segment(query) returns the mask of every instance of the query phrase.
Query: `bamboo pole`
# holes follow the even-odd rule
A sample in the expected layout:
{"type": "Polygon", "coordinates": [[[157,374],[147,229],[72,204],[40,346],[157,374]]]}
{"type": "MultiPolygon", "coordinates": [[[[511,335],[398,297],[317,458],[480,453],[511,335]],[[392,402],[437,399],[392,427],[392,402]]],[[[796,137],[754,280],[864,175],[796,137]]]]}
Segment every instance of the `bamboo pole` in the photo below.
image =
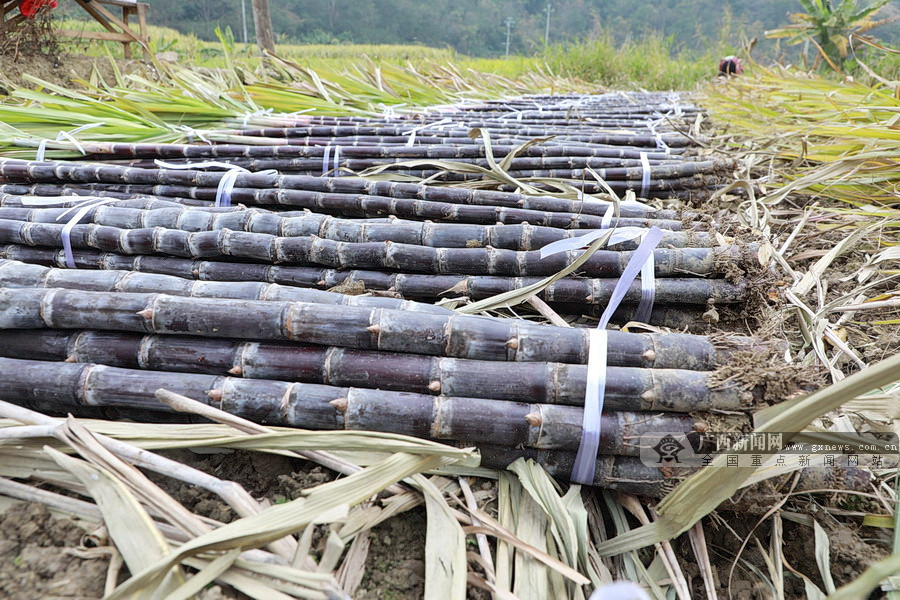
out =
{"type": "MultiPolygon", "coordinates": [[[[71,248],[89,248],[129,254],[156,254],[194,258],[221,258],[228,257],[265,262],[299,265],[318,265],[336,268],[390,269],[403,272],[440,274],[524,276],[554,275],[581,255],[580,249],[542,257],[538,251],[521,252],[494,248],[439,248],[400,243],[348,243],[308,236],[286,238],[265,234],[226,230],[191,232],[163,228],[123,229],[94,225],[76,225],[70,229],[71,248]]],[[[758,248],[752,245],[709,248],[664,248],[654,250],[656,276],[663,277],[687,275],[712,277],[733,273],[735,268],[751,264],[758,248]]],[[[0,243],[55,247],[61,247],[64,224],[0,220],[0,243]]],[[[634,252],[599,250],[586,260],[578,271],[589,277],[619,277],[634,252]]]]}
{"type": "MultiPolygon", "coordinates": [[[[589,330],[536,324],[518,320],[457,314],[451,315],[350,306],[288,302],[179,297],[161,294],[96,292],[59,289],[0,288],[0,329],[91,329],[185,335],[246,340],[281,340],[342,347],[485,360],[587,364],[589,330]]],[[[734,351],[771,350],[769,343],[738,336],[716,342],[707,337],[687,334],[649,334],[608,331],[608,365],[618,366],[712,370],[725,362],[734,351]]]]}
{"type": "MultiPolygon", "coordinates": [[[[155,390],[162,388],[259,423],[319,430],[380,431],[436,440],[477,444],[489,439],[492,444],[510,447],[520,446],[540,449],[577,450],[581,439],[583,409],[577,407],[474,398],[464,398],[258,379],[254,380],[198,374],[126,369],[86,363],[66,363],[0,358],[0,372],[5,380],[3,399],[45,412],[66,413],[84,406],[92,408],[140,409],[165,413],[171,409],[155,400],[155,390]]],[[[602,414],[602,436],[598,454],[633,456],[640,454],[639,439],[644,434],[693,431],[695,420],[686,414],[612,411],[602,414]]]]}
{"type": "MultiPolygon", "coordinates": [[[[109,331],[43,330],[0,330],[0,355],[8,358],[101,364],[132,369],[196,373],[398,391],[429,395],[457,396],[532,403],[583,406],[587,379],[587,366],[558,363],[523,363],[444,358],[421,355],[273,342],[250,342],[187,336],[154,335],[109,331]]],[[[610,410],[679,412],[710,411],[746,411],[763,398],[764,386],[744,391],[738,383],[719,383],[711,373],[679,369],[650,369],[609,366],[606,372],[605,407],[610,410]]]]}

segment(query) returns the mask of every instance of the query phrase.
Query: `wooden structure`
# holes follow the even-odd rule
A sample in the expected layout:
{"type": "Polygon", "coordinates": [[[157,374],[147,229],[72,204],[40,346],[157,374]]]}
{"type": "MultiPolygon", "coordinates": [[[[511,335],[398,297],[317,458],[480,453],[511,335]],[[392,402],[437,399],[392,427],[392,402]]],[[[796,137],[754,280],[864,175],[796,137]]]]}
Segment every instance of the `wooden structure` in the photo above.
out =
{"type": "MultiPolygon", "coordinates": [[[[149,4],[135,0],[73,0],[107,30],[102,32],[71,30],[57,30],[58,36],[115,41],[123,43],[125,58],[132,58],[131,43],[137,43],[141,48],[145,58],[150,59],[146,15],[149,4]],[[136,29],[133,24],[132,18],[136,19],[136,29]],[[120,10],[121,17],[114,14],[120,10]]],[[[0,30],[8,31],[20,25],[25,19],[18,9],[23,0],[0,0],[0,30]]]]}

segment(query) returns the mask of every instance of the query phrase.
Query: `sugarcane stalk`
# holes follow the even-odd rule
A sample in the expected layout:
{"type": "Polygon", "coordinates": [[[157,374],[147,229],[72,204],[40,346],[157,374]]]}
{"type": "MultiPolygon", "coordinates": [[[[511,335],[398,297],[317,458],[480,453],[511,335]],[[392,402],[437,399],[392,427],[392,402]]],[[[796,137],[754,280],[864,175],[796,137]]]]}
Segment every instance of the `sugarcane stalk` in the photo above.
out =
{"type": "MultiPolygon", "coordinates": [[[[16,403],[24,403],[38,410],[65,413],[81,406],[131,408],[169,412],[168,407],[156,401],[154,394],[160,388],[204,402],[227,412],[262,424],[287,426],[318,430],[382,431],[429,439],[473,443],[489,440],[494,444],[512,447],[520,446],[544,449],[576,450],[580,443],[584,409],[570,406],[431,395],[259,379],[254,380],[199,374],[127,369],[87,363],[66,363],[0,358],[0,372],[5,380],[4,399],[16,403]]],[[[640,453],[639,441],[642,435],[654,433],[692,431],[695,421],[687,414],[610,411],[601,415],[603,434],[598,454],[632,456],[640,453]]]]}
{"type": "MultiPolygon", "coordinates": [[[[408,147],[409,136],[376,136],[316,137],[269,137],[233,134],[216,131],[203,131],[204,136],[212,143],[254,146],[317,146],[368,147],[384,146],[391,147],[408,147]]],[[[564,148],[578,148],[581,152],[594,150],[605,151],[615,151],[620,150],[627,155],[640,154],[640,152],[659,152],[659,149],[648,146],[621,144],[604,144],[572,139],[568,137],[564,139],[550,139],[543,142],[542,146],[564,148]]],[[[425,135],[419,135],[416,139],[417,144],[434,146],[439,145],[455,146],[473,145],[473,140],[468,137],[445,137],[425,135]]],[[[492,147],[517,147],[534,140],[526,136],[502,136],[492,140],[492,147]]],[[[669,156],[687,155],[689,148],[684,147],[670,147],[666,151],[669,156]]]]}
{"type": "MultiPolygon", "coordinates": [[[[531,403],[584,406],[587,366],[558,363],[523,363],[471,360],[276,342],[248,342],[188,336],[152,335],[110,331],[30,330],[0,330],[0,355],[8,358],[100,364],[133,369],[195,373],[410,392],[419,394],[483,398],[531,403]]],[[[764,387],[744,391],[737,383],[720,383],[708,372],[679,369],[649,369],[609,366],[606,371],[605,405],[608,410],[682,412],[707,411],[746,411],[764,397],[764,387]]]]}
{"type": "MultiPolygon", "coordinates": [[[[195,260],[158,256],[131,256],[93,251],[75,251],[72,256],[78,269],[107,269],[166,274],[188,279],[211,281],[258,281],[310,288],[354,290],[359,293],[367,291],[383,291],[409,298],[465,297],[474,300],[486,298],[537,283],[539,278],[448,275],[427,275],[364,270],[340,270],[303,267],[195,260]]],[[[732,282],[722,279],[682,278],[662,278],[655,281],[656,302],[700,305],[737,303],[746,301],[749,290],[747,281],[732,282]]],[[[613,279],[566,277],[547,286],[539,295],[547,302],[580,305],[586,310],[588,305],[601,306],[608,302],[617,281],[613,279]]],[[[8,245],[0,247],[0,258],[51,266],[66,266],[62,251],[48,248],[8,245]]],[[[639,303],[641,296],[640,282],[630,285],[623,300],[627,303],[639,303]]]]}
{"type": "MultiPolygon", "coordinates": [[[[550,243],[583,235],[585,231],[533,226],[529,224],[488,226],[474,224],[418,222],[395,219],[379,222],[342,219],[320,214],[308,213],[298,217],[283,217],[277,213],[256,209],[215,212],[179,207],[146,210],[101,204],[85,213],[79,222],[128,229],[159,227],[193,232],[225,229],[287,237],[308,236],[312,235],[325,239],[354,243],[391,242],[438,247],[457,248],[490,247],[520,251],[537,250],[550,243]]],[[[0,219],[44,223],[61,223],[70,211],[66,208],[0,207],[0,219]]],[[[696,231],[682,232],[665,231],[660,244],[665,247],[711,247],[717,243],[711,234],[696,231]]],[[[609,249],[630,250],[637,248],[638,240],[626,240],[606,245],[609,249]]]]}
{"type": "MultiPolygon", "coordinates": [[[[332,178],[252,173],[241,173],[235,179],[233,196],[236,201],[245,201],[234,195],[244,188],[270,190],[293,190],[318,192],[332,194],[351,194],[396,199],[414,199],[453,204],[476,205],[604,216],[610,202],[595,199],[571,200],[560,198],[535,197],[505,192],[429,186],[417,184],[375,181],[350,177],[332,178]]],[[[178,186],[205,188],[215,190],[224,174],[220,172],[162,169],[140,169],[88,163],[32,162],[0,158],[0,175],[12,182],[56,183],[65,182],[178,186]]],[[[620,208],[620,217],[675,219],[680,217],[673,211],[659,211],[637,203],[623,203],[620,208]]]]}
{"type": "MultiPolygon", "coordinates": [[[[609,457],[601,456],[596,462],[593,478],[593,486],[614,489],[625,493],[654,498],[662,497],[676,485],[679,480],[664,473],[660,468],[646,465],[638,457],[620,456],[609,457]]],[[[575,462],[576,452],[557,450],[539,450],[531,448],[510,448],[503,446],[481,443],[478,448],[482,458],[481,465],[488,468],[504,469],[520,458],[533,460],[542,465],[551,476],[565,481],[570,479],[575,462]]]]}
{"type": "MultiPolygon", "coordinates": [[[[527,223],[535,225],[567,229],[601,228],[604,224],[604,218],[597,215],[538,210],[531,208],[514,208],[483,205],[465,205],[407,198],[299,190],[236,188],[231,193],[232,202],[279,210],[283,207],[304,209],[318,213],[371,218],[375,217],[394,216],[412,220],[425,219],[465,223],[508,224],[527,223]]],[[[169,201],[172,205],[209,206],[217,197],[217,189],[187,186],[149,185],[81,184],[83,189],[68,186],[61,189],[85,194],[127,199],[142,197],[156,199],[160,202],[169,201]]],[[[673,231],[683,230],[685,222],[689,228],[712,227],[713,222],[694,222],[688,213],[680,220],[633,217],[622,217],[612,220],[612,225],[621,226],[648,227],[654,226],[673,231]]],[[[23,206],[13,197],[8,197],[5,206],[23,206]]],[[[547,205],[539,198],[527,204],[547,205]]],[[[17,192],[28,188],[17,186],[10,189],[17,192]]],[[[595,206],[585,210],[598,212],[595,206]]],[[[309,178],[319,181],[321,186],[322,178],[309,178]]]]}
{"type": "MultiPolygon", "coordinates": [[[[82,147],[89,157],[172,159],[191,158],[212,159],[241,157],[246,158],[323,158],[326,146],[255,146],[240,144],[163,144],[139,143],[135,144],[81,141],[82,147]]],[[[477,159],[485,157],[486,147],[469,139],[469,143],[452,146],[448,145],[348,146],[342,147],[341,155],[348,158],[451,159],[477,159]]],[[[598,147],[594,148],[580,146],[569,148],[559,146],[537,145],[520,150],[517,157],[552,159],[582,159],[640,160],[640,151],[623,148],[598,147]]],[[[504,146],[492,144],[491,149],[495,157],[502,158],[518,147],[510,145],[504,146]]],[[[646,153],[648,160],[655,161],[671,160],[674,156],[652,151],[646,153]]],[[[72,142],[48,142],[47,148],[76,150],[72,142]]],[[[26,147],[37,144],[30,140],[21,140],[16,143],[26,147]]]]}
{"type": "Polygon", "coordinates": [[[169,275],[118,270],[84,271],[49,268],[44,266],[0,259],[0,287],[13,288],[59,288],[114,292],[162,293],[180,296],[194,297],[306,302],[310,303],[385,308],[396,310],[407,310],[445,314],[453,314],[449,310],[434,305],[388,297],[351,295],[312,289],[249,281],[229,282],[189,280],[169,275]]]}
{"type": "MultiPolygon", "coordinates": [[[[229,257],[266,262],[300,265],[319,265],[338,268],[392,269],[397,271],[442,274],[483,274],[513,276],[535,276],[554,275],[580,256],[581,250],[572,250],[541,258],[539,251],[522,252],[493,248],[438,248],[399,243],[353,243],[328,240],[312,236],[286,237],[227,230],[191,232],[163,228],[123,229],[94,225],[76,225],[70,229],[70,243],[73,248],[90,248],[127,254],[159,254],[192,258],[218,258],[229,257]]],[[[656,276],[669,277],[688,274],[700,277],[722,275],[750,262],[758,249],[754,246],[712,248],[667,248],[654,250],[656,276]]],[[[0,243],[55,247],[62,246],[63,224],[0,220],[0,243]]],[[[634,252],[601,250],[591,255],[581,267],[580,272],[591,277],[619,277],[634,252]]]]}
{"type": "MultiPolygon", "coordinates": [[[[683,147],[691,144],[692,140],[682,134],[674,132],[663,133],[658,137],[651,134],[631,133],[594,133],[591,127],[579,128],[556,128],[503,127],[490,130],[493,136],[517,136],[531,139],[552,136],[559,140],[580,141],[595,144],[656,147],[660,139],[669,147],[683,147]]],[[[408,139],[407,126],[326,126],[290,127],[289,128],[223,129],[217,132],[226,135],[252,136],[271,138],[343,137],[356,136],[400,136],[408,139]]],[[[432,128],[427,130],[428,137],[444,137],[467,138],[470,129],[454,128],[440,129],[432,128]]]]}
{"type": "MultiPolygon", "coordinates": [[[[0,288],[0,329],[92,329],[184,335],[234,339],[295,341],[313,344],[484,360],[586,364],[589,344],[588,330],[536,324],[517,320],[457,314],[443,314],[312,303],[179,297],[162,294],[96,292],[59,289],[0,288]]],[[[608,365],[620,366],[712,370],[724,362],[737,347],[746,351],[770,349],[766,342],[735,336],[726,342],[689,334],[651,334],[608,331],[608,365]]]]}
{"type": "MultiPolygon", "coordinates": [[[[524,177],[533,176],[553,176],[552,173],[561,173],[563,178],[581,178],[590,176],[584,169],[591,168],[607,181],[630,180],[639,180],[644,176],[640,159],[616,159],[566,156],[549,158],[537,157],[514,158],[508,162],[507,170],[511,173],[520,173],[524,177]]],[[[405,171],[415,166],[423,169],[425,165],[433,164],[432,170],[440,170],[448,163],[489,168],[491,164],[485,159],[460,158],[456,159],[434,159],[427,157],[421,159],[352,157],[349,152],[341,151],[338,168],[352,172],[359,172],[376,168],[405,171]]],[[[253,171],[274,169],[283,172],[321,173],[324,157],[283,158],[255,157],[222,157],[219,162],[241,167],[253,171]]],[[[725,162],[714,161],[648,160],[652,180],[657,181],[682,178],[702,173],[712,173],[724,170],[732,164],[725,162]]],[[[129,160],[105,158],[105,163],[148,169],[156,169],[160,167],[155,160],[147,159],[129,160]]],[[[182,159],[170,164],[184,165],[201,164],[206,159],[182,159]]]]}

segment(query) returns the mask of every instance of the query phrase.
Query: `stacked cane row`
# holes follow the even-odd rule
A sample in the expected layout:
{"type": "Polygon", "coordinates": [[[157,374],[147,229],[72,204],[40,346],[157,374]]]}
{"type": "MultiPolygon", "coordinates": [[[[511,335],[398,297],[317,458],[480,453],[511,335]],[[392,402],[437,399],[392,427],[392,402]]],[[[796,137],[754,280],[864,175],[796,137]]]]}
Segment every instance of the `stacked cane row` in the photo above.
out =
{"type": "MultiPolygon", "coordinates": [[[[155,170],[158,158],[182,166],[214,160],[252,171],[275,170],[302,176],[375,174],[392,177],[426,179],[432,182],[486,184],[483,170],[494,168],[505,157],[501,169],[511,178],[546,187],[549,179],[592,193],[605,191],[595,178],[599,176],[618,194],[630,189],[644,197],[693,197],[715,186],[734,164],[697,155],[696,138],[687,132],[700,113],[698,109],[666,94],[611,94],[598,96],[550,97],[449,107],[431,112],[376,118],[299,115],[248,115],[227,128],[190,133],[191,140],[206,142],[187,145],[83,142],[76,147],[86,158],[155,170]],[[485,130],[488,141],[472,132],[485,130]]],[[[67,142],[55,142],[46,147],[76,149],[67,142]]],[[[499,189],[516,191],[511,182],[498,182],[499,189]]]]}
{"type": "MultiPolygon", "coordinates": [[[[389,125],[405,131],[422,125],[416,141],[360,140],[359,135],[385,135],[385,128],[357,120],[310,119],[303,144],[253,145],[242,140],[294,142],[296,130],[261,114],[225,144],[162,145],[82,144],[88,158],[137,159],[136,164],[0,160],[0,361],[5,397],[47,410],[132,415],[161,410],[152,397],[161,386],[258,421],[318,429],[358,429],[390,431],[480,447],[486,465],[502,467],[521,455],[535,457],[561,478],[569,476],[582,435],[590,337],[586,328],[540,325],[519,319],[462,315],[428,303],[446,297],[462,303],[521,288],[563,269],[581,254],[577,241],[567,250],[541,257],[542,247],[613,227],[623,234],[587,259],[576,273],[548,285],[539,297],[570,320],[603,311],[639,242],[633,228],[661,227],[663,240],[653,254],[655,277],[650,323],[685,328],[709,305],[744,302],[749,286],[742,273],[755,263],[757,248],[722,237],[710,219],[624,202],[615,217],[608,202],[588,196],[543,195],[311,175],[273,161],[318,161],[340,143],[346,159],[382,161],[444,151],[478,164],[489,150],[471,141],[455,147],[453,135],[431,135],[441,119],[389,125]],[[148,159],[238,159],[247,170],[276,168],[275,173],[163,168],[148,159]]],[[[637,458],[643,433],[694,431],[696,411],[744,411],[760,398],[761,390],[718,384],[710,372],[727,362],[732,352],[764,348],[755,340],[734,337],[726,347],[702,336],[670,333],[642,334],[610,331],[602,434],[594,484],[659,496],[668,475],[637,458]]],[[[469,107],[454,120],[494,128],[500,120],[527,137],[534,120],[559,129],[543,154],[533,145],[511,160],[531,159],[536,168],[593,164],[614,189],[628,189],[652,172],[673,174],[657,189],[665,194],[692,169],[687,137],[668,131],[648,107],[631,113],[624,98],[551,98],[469,107]]],[[[630,321],[647,288],[634,282],[614,320],[630,321]]]]}
{"type": "MultiPolygon", "coordinates": [[[[317,429],[359,429],[396,432],[464,444],[478,444],[487,466],[502,466],[519,456],[535,456],[559,476],[567,476],[581,437],[589,346],[586,329],[548,326],[512,319],[460,315],[435,306],[388,298],[353,296],[249,282],[200,282],[164,275],[119,271],[89,271],[58,269],[4,260],[0,264],[0,347],[5,398],[58,412],[90,410],[103,414],[106,407],[155,410],[154,393],[160,386],[261,422],[317,429]]],[[[734,338],[726,348],[705,337],[686,334],[641,334],[610,331],[603,435],[593,483],[658,496],[666,481],[662,473],[638,460],[640,436],[653,432],[691,432],[696,424],[690,412],[710,410],[739,411],[751,407],[759,396],[734,384],[715,385],[709,371],[725,362],[732,351],[762,349],[753,339],[734,338]]]]}

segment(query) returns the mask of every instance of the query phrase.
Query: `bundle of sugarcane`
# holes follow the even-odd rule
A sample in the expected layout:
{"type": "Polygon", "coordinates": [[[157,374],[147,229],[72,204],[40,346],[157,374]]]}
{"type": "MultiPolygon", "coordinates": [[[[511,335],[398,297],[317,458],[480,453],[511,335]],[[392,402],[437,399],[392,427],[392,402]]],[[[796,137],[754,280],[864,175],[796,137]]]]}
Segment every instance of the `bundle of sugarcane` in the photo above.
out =
{"type": "MultiPolygon", "coordinates": [[[[410,273],[469,275],[546,276],[557,274],[580,256],[580,250],[561,251],[545,257],[538,251],[518,251],[487,247],[438,247],[389,242],[343,242],[311,236],[281,237],[268,234],[228,230],[198,231],[194,232],[161,228],[126,229],[96,225],[67,225],[52,223],[0,220],[0,243],[63,248],[65,238],[71,247],[112,251],[124,254],[161,255],[194,258],[233,258],[271,263],[338,268],[386,269],[410,273]]],[[[656,277],[678,277],[688,275],[698,277],[721,277],[753,262],[758,247],[733,245],[713,248],[657,248],[653,252],[656,277]]],[[[597,250],[578,267],[581,273],[590,277],[620,277],[632,257],[633,251],[597,250]]]]}
{"type": "MultiPolygon", "coordinates": [[[[133,158],[166,159],[223,159],[230,158],[261,159],[288,158],[325,158],[326,146],[221,144],[160,144],[145,143],[135,144],[100,142],[79,142],[86,158],[103,160],[133,158]]],[[[486,158],[487,148],[483,143],[467,138],[468,143],[456,145],[445,144],[435,145],[385,145],[343,146],[340,154],[349,159],[445,159],[467,162],[486,158]]],[[[516,146],[505,146],[494,143],[490,146],[492,154],[499,159],[514,151],[517,160],[528,158],[549,161],[553,159],[589,159],[627,161],[640,160],[641,151],[627,148],[575,146],[569,148],[548,144],[534,145],[523,148],[516,146]]],[[[674,160],[672,154],[651,151],[645,153],[651,163],[674,160]]],[[[73,143],[66,141],[46,143],[46,148],[78,151],[73,143]]],[[[33,145],[33,141],[21,140],[20,145],[33,145]]],[[[540,164],[556,165],[555,161],[540,164]]]]}
{"type": "MultiPolygon", "coordinates": [[[[442,297],[480,299],[521,288],[536,282],[535,278],[466,277],[401,274],[373,271],[339,271],[300,267],[284,267],[149,257],[135,257],[95,252],[75,253],[73,259],[76,267],[108,270],[101,274],[88,274],[66,269],[46,269],[37,265],[66,265],[64,251],[10,245],[0,248],[0,258],[13,259],[0,262],[0,285],[34,287],[39,285],[80,289],[116,291],[161,292],[173,294],[238,298],[319,301],[326,303],[367,303],[361,300],[344,300],[344,294],[323,294],[312,288],[336,289],[357,293],[380,291],[390,295],[423,300],[434,300],[442,297]]],[[[658,279],[654,306],[647,323],[691,331],[702,321],[701,314],[710,304],[731,304],[745,301],[747,294],[747,283],[734,284],[723,280],[683,279],[658,279]]],[[[611,297],[616,280],[565,278],[546,286],[540,296],[561,314],[598,316],[611,297]]],[[[626,292],[623,305],[612,315],[612,323],[630,322],[642,295],[641,284],[633,283],[626,292]]],[[[368,301],[368,305],[392,307],[383,294],[368,301]]]]}
{"type": "MultiPolygon", "coordinates": [[[[393,200],[414,199],[439,203],[510,208],[549,212],[580,213],[603,217],[610,203],[592,198],[573,200],[563,198],[461,188],[437,187],[417,184],[377,181],[355,178],[334,178],[288,175],[273,173],[238,173],[234,182],[232,195],[238,194],[241,189],[272,191],[309,191],[333,194],[349,194],[393,200]]],[[[0,158],[0,178],[9,183],[64,183],[133,184],[155,186],[184,186],[216,190],[224,176],[222,172],[168,169],[139,169],[92,163],[36,162],[0,158]]],[[[621,204],[620,215],[626,217],[671,219],[677,217],[673,211],[658,211],[649,206],[634,202],[621,204]]],[[[271,200],[269,204],[279,204],[271,200]]]]}
{"type": "MultiPolygon", "coordinates": [[[[644,227],[656,226],[664,229],[679,230],[686,226],[696,228],[712,225],[711,219],[693,221],[691,213],[684,213],[680,221],[665,216],[674,216],[673,211],[646,212],[644,206],[634,203],[622,203],[622,214],[649,214],[659,218],[647,218],[640,216],[622,216],[605,222],[603,216],[589,213],[606,212],[610,205],[601,201],[576,201],[547,197],[527,197],[519,200],[524,209],[490,204],[492,197],[472,196],[473,204],[466,203],[466,197],[453,194],[443,195],[429,192],[427,196],[448,198],[449,202],[340,192],[308,190],[288,190],[277,188],[233,188],[229,195],[231,202],[270,209],[302,209],[348,217],[376,218],[390,216],[416,220],[448,221],[463,223],[523,223],[568,229],[595,229],[612,225],[644,227]],[[571,208],[572,212],[553,210],[548,208],[571,208]]],[[[212,206],[220,195],[217,187],[199,187],[164,185],[120,185],[105,183],[46,185],[39,186],[3,185],[0,190],[13,193],[0,196],[0,206],[26,206],[24,201],[14,195],[31,194],[57,196],[64,194],[93,195],[115,199],[151,199],[189,206],[212,206]]],[[[342,184],[322,184],[333,179],[308,178],[332,189],[342,189],[342,184]]],[[[506,203],[520,194],[503,194],[498,203],[506,203]]],[[[427,188],[431,190],[450,190],[456,188],[427,188]]],[[[360,181],[343,178],[339,181],[360,181]]]]}
{"type": "MultiPolygon", "coordinates": [[[[469,248],[490,247],[523,251],[536,250],[556,241],[575,238],[588,232],[582,230],[527,225],[488,225],[422,222],[396,219],[380,220],[358,220],[342,219],[315,213],[286,217],[279,213],[255,209],[235,211],[208,211],[177,207],[128,208],[118,205],[100,205],[89,208],[79,222],[128,229],[160,227],[195,232],[227,229],[285,237],[312,236],[338,241],[359,243],[370,242],[390,242],[450,248],[469,248]]],[[[66,208],[52,208],[4,207],[0,198],[0,219],[41,223],[57,223],[72,211],[66,208]]],[[[708,232],[688,231],[665,231],[660,244],[666,247],[710,247],[717,242],[708,232]]],[[[617,250],[634,249],[637,245],[636,240],[613,240],[607,247],[617,250]]]]}
{"type": "MultiPolygon", "coordinates": [[[[592,168],[608,181],[632,178],[635,173],[622,170],[629,167],[641,170],[642,162],[639,156],[631,158],[559,155],[561,156],[521,156],[517,154],[506,163],[508,172],[518,172],[532,170],[576,169],[592,168]]],[[[468,157],[454,158],[452,154],[461,154],[459,146],[438,147],[447,149],[443,152],[386,152],[384,147],[371,147],[379,150],[371,153],[368,147],[350,147],[357,152],[340,151],[337,170],[355,172],[409,161],[448,160],[461,164],[471,164],[486,168],[491,166],[486,157],[468,157]],[[395,154],[395,156],[381,156],[385,154],[395,154]]],[[[274,149],[282,148],[305,151],[277,156],[232,156],[224,155],[217,157],[221,162],[254,171],[274,169],[293,173],[321,171],[326,148],[314,146],[281,146],[274,149]]],[[[675,160],[671,157],[648,159],[647,164],[658,169],[650,174],[659,180],[663,176],[670,178],[681,173],[693,175],[711,167],[707,162],[693,162],[675,160]],[[659,167],[666,167],[667,171],[661,171],[659,167]]],[[[107,163],[144,168],[159,168],[158,156],[133,159],[103,156],[102,160],[107,163]]],[[[166,164],[188,165],[201,163],[212,157],[191,157],[187,158],[167,159],[166,164]]],[[[273,147],[258,146],[255,148],[267,150],[273,147]]]]}
{"type": "MultiPolygon", "coordinates": [[[[368,429],[397,431],[425,437],[471,444],[488,438],[494,446],[563,452],[555,458],[562,461],[578,447],[584,415],[581,408],[588,379],[586,332],[499,319],[406,310],[275,301],[243,301],[231,307],[230,300],[176,297],[154,294],[82,292],[8,287],[0,290],[0,353],[27,359],[0,360],[7,398],[45,410],[66,411],[103,407],[156,409],[152,394],[161,386],[255,420],[321,429],[368,429]],[[99,366],[87,360],[126,367],[99,366]]],[[[745,338],[717,344],[702,336],[609,332],[608,409],[603,418],[604,431],[613,432],[602,441],[600,452],[616,458],[599,461],[593,483],[615,487],[623,481],[610,477],[610,466],[639,451],[638,441],[643,433],[692,431],[695,421],[686,412],[706,409],[741,410],[753,404],[754,396],[733,384],[721,386],[707,374],[682,368],[711,369],[739,349],[763,346],[745,338]]],[[[660,473],[635,461],[624,462],[633,466],[630,490],[653,495],[659,493],[660,473]]],[[[17,266],[19,285],[52,278],[55,274],[17,266]]]]}
{"type": "MultiPolygon", "coordinates": [[[[586,364],[589,347],[589,330],[545,325],[520,320],[444,313],[303,302],[244,300],[177,296],[146,293],[110,293],[52,288],[1,288],[0,293],[0,329],[31,329],[40,328],[93,329],[245,339],[290,341],[364,349],[485,360],[586,364]]],[[[735,352],[767,349],[771,346],[749,338],[733,337],[723,344],[703,336],[669,333],[645,334],[608,331],[608,360],[610,365],[656,368],[714,369],[735,352]]]]}
{"type": "MultiPolygon", "coordinates": [[[[588,375],[586,365],[545,362],[508,362],[450,358],[291,343],[221,339],[189,336],[153,335],[114,331],[48,329],[44,330],[0,330],[0,356],[23,359],[91,363],[135,369],[199,373],[412,392],[418,394],[486,398],[583,407],[588,375]]],[[[744,391],[737,383],[718,383],[713,373],[693,370],[607,366],[605,406],[613,410],[680,412],[745,410],[761,401],[764,391],[762,386],[744,391]]]]}
{"type": "MultiPolygon", "coordinates": [[[[483,462],[486,467],[503,468],[530,449],[570,455],[580,436],[580,409],[572,407],[394,392],[260,379],[254,380],[198,374],[132,370],[93,364],[80,364],[0,358],[0,371],[5,379],[4,399],[42,411],[108,418],[138,412],[145,418],[154,411],[161,415],[167,408],[154,400],[155,391],[163,388],[209,404],[226,411],[261,423],[329,430],[369,430],[395,432],[468,445],[479,444],[486,436],[511,454],[483,462]]],[[[622,411],[605,414],[604,423],[611,433],[601,446],[593,478],[593,484],[654,497],[661,495],[666,476],[657,468],[645,465],[635,456],[640,450],[635,443],[644,433],[693,430],[695,419],[683,414],[665,415],[622,411]]]]}

